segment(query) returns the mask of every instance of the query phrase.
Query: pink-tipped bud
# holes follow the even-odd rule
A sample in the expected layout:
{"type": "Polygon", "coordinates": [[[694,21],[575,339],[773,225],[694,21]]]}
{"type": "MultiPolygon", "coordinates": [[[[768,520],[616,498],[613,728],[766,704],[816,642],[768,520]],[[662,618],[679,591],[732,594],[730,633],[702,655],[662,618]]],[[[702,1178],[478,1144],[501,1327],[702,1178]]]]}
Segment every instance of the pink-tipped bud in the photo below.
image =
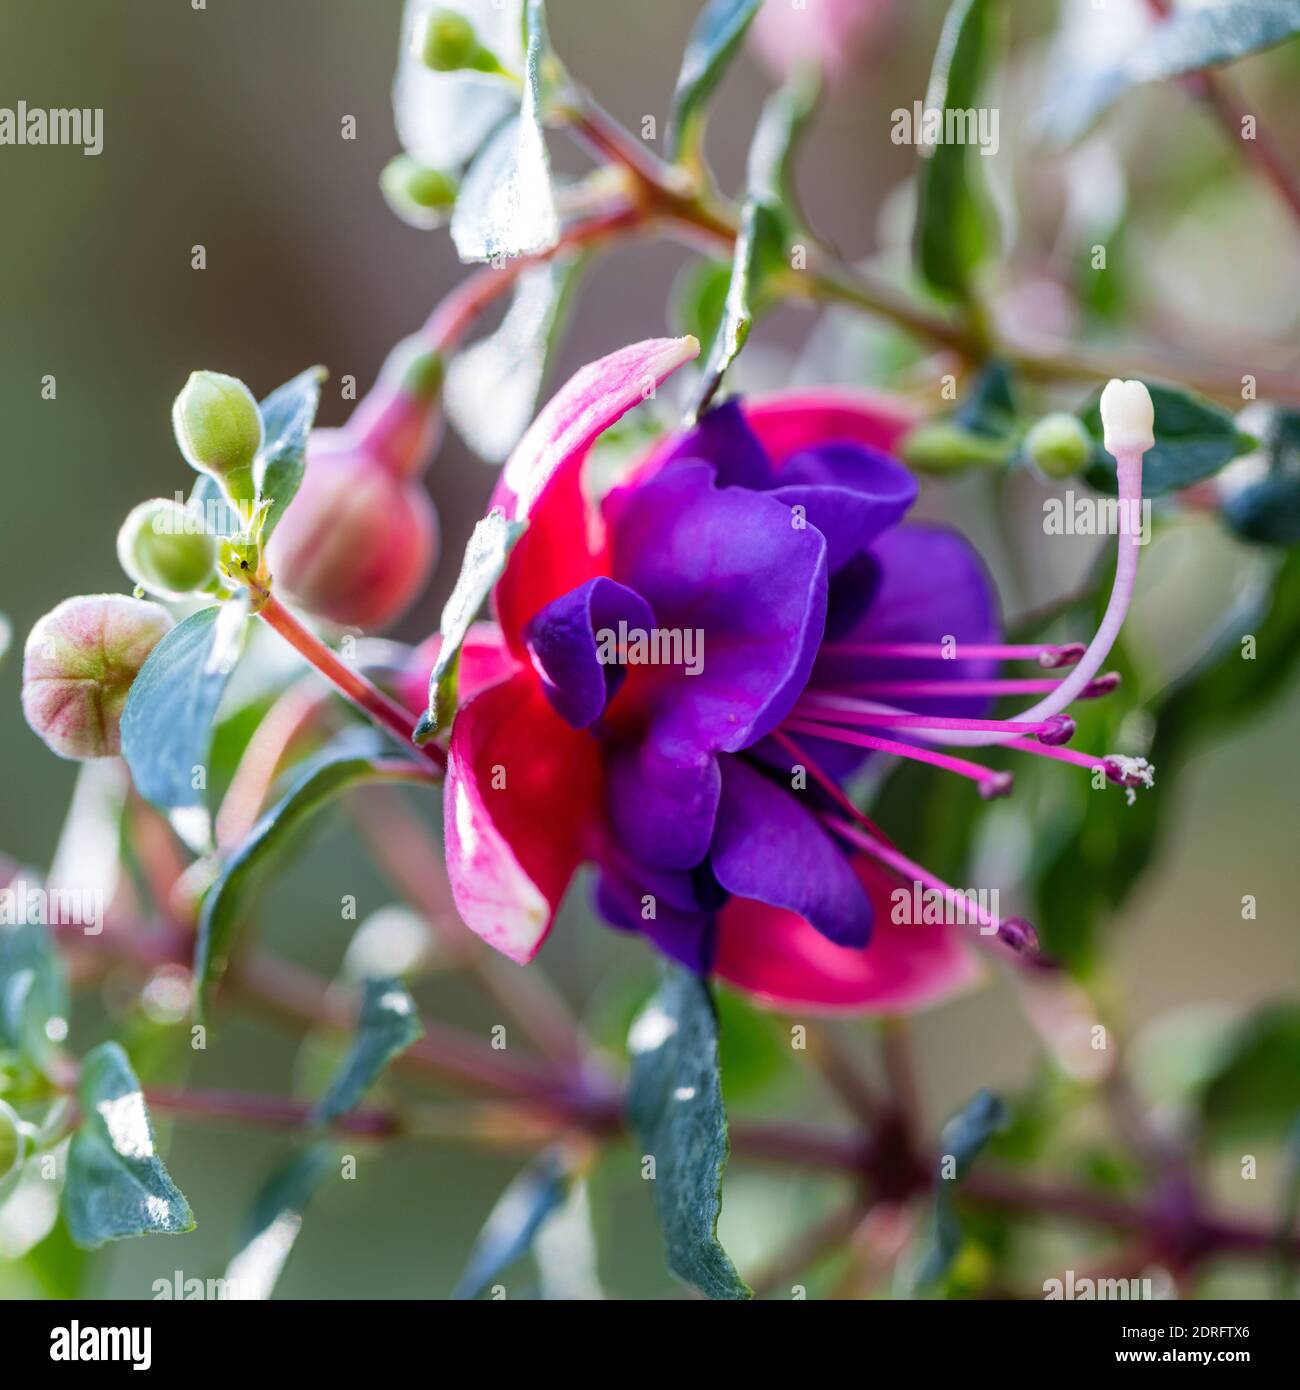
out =
{"type": "Polygon", "coordinates": [[[373,630],[389,626],[406,612],[426,584],[438,554],[438,523],[432,502],[420,483],[396,475],[355,444],[349,431],[314,431],[308,443],[308,462],[302,485],[273,534],[267,551],[274,585],[309,612],[338,625],[373,630]]]}
{"type": "Polygon", "coordinates": [[[412,478],[422,474],[435,454],[444,432],[440,398],[444,374],[443,358],[417,335],[396,344],[382,367],[373,389],[359,402],[345,429],[357,447],[399,477],[412,478]]]}
{"type": "Polygon", "coordinates": [[[110,593],[69,598],[37,622],[29,634],[24,653],[22,707],[29,726],[60,757],[80,760],[117,755],[120,749],[120,718],[131,684],[152,650],[174,624],[170,614],[156,603],[110,593]]]}
{"type": "Polygon", "coordinates": [[[303,484],[273,534],[267,552],[274,582],[303,608],[338,625],[374,629],[386,627],[402,616],[418,596],[436,563],[439,537],[436,510],[419,480],[441,440],[442,422],[439,401],[443,370],[442,358],[417,336],[400,342],[386,360],[377,380],[341,430],[317,429],[310,436],[303,484]]]}

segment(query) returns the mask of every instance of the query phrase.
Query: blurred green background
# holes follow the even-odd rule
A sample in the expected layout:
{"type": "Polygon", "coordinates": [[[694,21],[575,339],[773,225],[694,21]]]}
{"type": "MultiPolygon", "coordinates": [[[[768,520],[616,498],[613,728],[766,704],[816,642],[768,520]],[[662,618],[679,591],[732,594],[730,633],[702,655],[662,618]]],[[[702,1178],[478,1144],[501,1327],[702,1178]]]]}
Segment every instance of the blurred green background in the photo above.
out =
{"type": "MultiPolygon", "coordinates": [[[[0,391],[5,534],[0,601],[18,645],[36,618],[68,594],[125,588],[112,548],[117,525],[134,501],[188,484],[170,433],[169,404],[192,367],[235,372],[261,394],[316,360],[330,366],[322,422],[345,418],[336,382],[349,372],[368,385],[391,342],[413,329],[461,273],[445,235],[407,229],[383,205],[376,176],[396,149],[388,102],[401,5],[395,0],[214,0],[201,12],[178,0],[8,2],[0,5],[0,104],[104,107],[105,151],[0,148],[0,391]],[[191,246],[206,246],[207,270],[190,269],[191,246]],[[57,399],[40,399],[44,375],[57,378],[57,399]],[[356,116],[356,140],[339,138],[346,115],[356,116]]],[[[1163,854],[1113,927],[1111,986],[1135,1031],[1172,1010],[1202,1005],[1231,1010],[1296,991],[1296,789],[1300,784],[1300,697],[1293,691],[1257,722],[1198,752],[1179,779],[1163,854]],[[1240,920],[1244,893],[1258,897],[1258,921],[1240,920]]],[[[1114,131],[1133,175],[1123,277],[1140,290],[1145,321],[1220,356],[1238,329],[1278,340],[1280,365],[1297,359],[1297,235],[1252,181],[1235,173],[1218,132],[1176,91],[1143,94],[1114,131]]],[[[413,1144],[361,1153],[359,1180],[328,1185],[309,1216],[279,1293],[299,1297],[444,1297],[517,1158],[413,1144]]],[[[888,111],[921,97],[942,7],[907,4],[864,77],[833,97],[801,158],[799,182],[814,225],[850,259],[889,247],[900,221],[895,190],[911,169],[912,151],[890,144],[888,111]]],[[[100,1296],[147,1297],[155,1278],[219,1274],[255,1188],[288,1141],[220,1127],[181,1126],[170,1134],[167,1163],[199,1218],[194,1235],[124,1242],[87,1263],[84,1289],[100,1296]]],[[[552,0],[552,39],[568,66],[629,127],[651,112],[662,122],[694,4],[687,0],[552,0]]],[[[1021,1085],[1032,1075],[1039,1045],[1004,983],[996,983],[920,1020],[915,1032],[927,1114],[934,1125],[981,1085],[1021,1085]]],[[[356,894],[363,915],[393,899],[339,816],[267,897],[263,937],[295,958],[333,975],[351,929],[336,908],[342,893],[356,894]]],[[[1181,524],[1149,556],[1135,623],[1175,668],[1240,587],[1251,562],[1210,520],[1181,524]]],[[[686,253],[641,241],[600,260],[585,283],[560,363],[560,373],[628,341],[664,332],[669,291],[686,253]]],[[[48,864],[75,776],[26,730],[18,705],[20,663],[13,651],[0,669],[0,851],[36,867],[48,864]]],[[[644,950],[592,922],[578,892],[542,956],[544,968],[607,1035],[653,976],[644,950]]],[[[601,1167],[592,1187],[603,1283],[614,1296],[671,1296],[648,1195],[629,1153],[601,1167]]],[[[835,1184],[732,1161],[722,1233],[743,1271],[835,1195],[835,1184]]],[[[443,520],[445,552],[430,590],[396,635],[415,640],[431,630],[494,476],[450,435],[428,478],[443,520]]],[[[1039,482],[1023,478],[1003,498],[1004,525],[1021,533],[1020,575],[995,560],[1013,613],[1065,592],[1087,571],[1092,544],[1042,546],[1039,482]]],[[[194,1084],[285,1092],[302,1072],[296,1041],[262,1023],[231,1020],[189,1070],[194,1084]]],[[[847,347],[821,339],[795,363],[812,321],[790,310],[755,334],[748,379],[762,385],[828,367],[847,380],[858,371],[847,347]]],[[[727,77],[710,142],[723,187],[733,186],[768,78],[747,55],[727,77]]],[[[1028,213],[1015,242],[1022,285],[1046,282],[1037,190],[1084,176],[1041,159],[1018,166],[1028,213]]],[[[836,1119],[833,1103],[794,1066],[733,1100],[742,1109],[836,1119]]],[[[926,501],[993,547],[999,530],[978,485],[957,484],[926,501]]],[[[1278,129],[1298,131],[1294,55],[1247,64],[1248,82],[1283,100],[1278,129]]],[[[1226,1203],[1268,1211],[1279,1180],[1277,1155],[1262,1152],[1259,1180],[1240,1182],[1230,1154],[1220,1186],[1226,1203]]],[[[461,984],[434,984],[421,994],[432,1011],[486,1032],[496,1016],[461,984]]],[[[86,1047],[104,1033],[103,999],[78,1012],[73,1039],[86,1047]]],[[[0,1292],[37,1292],[30,1270],[0,1266],[0,1292]]],[[[1027,132],[1004,113],[1002,171],[1027,132]]],[[[868,1031],[849,1027],[844,1035],[875,1065],[868,1031]]],[[[556,139],[559,167],[583,167],[556,139]]],[[[1027,291],[1005,311],[1035,313],[1027,291]]],[[[1257,1292],[1254,1273],[1231,1286],[1257,1292]]]]}

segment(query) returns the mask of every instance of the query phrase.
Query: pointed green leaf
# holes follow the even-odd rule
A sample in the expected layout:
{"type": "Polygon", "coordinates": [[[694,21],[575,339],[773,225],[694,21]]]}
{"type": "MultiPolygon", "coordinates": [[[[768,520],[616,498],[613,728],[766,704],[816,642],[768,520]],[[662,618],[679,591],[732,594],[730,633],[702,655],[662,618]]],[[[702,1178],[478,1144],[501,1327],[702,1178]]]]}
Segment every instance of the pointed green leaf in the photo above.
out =
{"type": "Polygon", "coordinates": [[[654,1196],[670,1269],[679,1278],[713,1299],[744,1299],[752,1296],[717,1238],[722,1176],[730,1149],[721,1087],[717,1018],[706,982],[676,964],[666,967],[664,983],[633,1025],[629,1037],[631,1074],[627,1120],[645,1155],[655,1159],[654,1196]]]}
{"type": "MultiPolygon", "coordinates": [[[[919,273],[936,291],[963,300],[970,298],[974,272],[986,255],[989,240],[985,209],[974,171],[979,159],[969,142],[945,143],[920,147],[914,256],[919,273]]],[[[944,112],[953,111],[974,111],[993,47],[993,11],[999,0],[954,0],[945,20],[931,74],[925,109],[944,112]]]]}
{"type": "Polygon", "coordinates": [[[1001,1099],[987,1091],[980,1091],[943,1129],[940,1139],[940,1156],[936,1180],[932,1225],[912,1275],[913,1290],[920,1290],[938,1281],[947,1271],[961,1244],[962,1230],[953,1204],[953,1190],[992,1136],[1010,1123],[1010,1111],[1001,1099]]]}
{"type": "Polygon", "coordinates": [[[272,1173],[257,1194],[237,1252],[227,1266],[223,1277],[231,1287],[233,1296],[241,1300],[264,1300],[270,1297],[296,1242],[306,1206],[325,1177],[336,1163],[332,1145],[321,1143],[298,1153],[272,1173]]]}
{"type": "Polygon", "coordinates": [[[216,711],[236,660],[240,636],[229,632],[229,618],[247,610],[216,604],[196,612],[173,628],[155,647],[131,686],[121,720],[121,749],[139,793],[159,808],[168,809],[203,805],[206,763],[216,711]]]}
{"type": "MultiPolygon", "coordinates": [[[[39,1070],[47,1058],[52,1045],[66,1037],[69,1002],[66,972],[46,926],[32,920],[0,924],[0,1049],[13,1049],[39,1070]]],[[[26,885],[15,880],[0,892],[26,892],[26,885]]]]}
{"type": "Polygon", "coordinates": [[[307,440],[318,410],[321,386],[327,375],[325,368],[316,366],[306,370],[271,393],[259,406],[264,428],[264,442],[258,462],[259,499],[269,505],[262,527],[262,541],[268,540],[300,486],[305,472],[307,440]]]}
{"type": "Polygon", "coordinates": [[[695,147],[702,129],[706,103],[720,80],[763,0],[707,0],[694,25],[685,50],[673,98],[669,153],[674,161],[695,147]]]}
{"type": "Polygon", "coordinates": [[[568,1190],[567,1167],[561,1150],[551,1150],[542,1154],[520,1172],[497,1201],[475,1244],[464,1272],[451,1296],[455,1300],[474,1300],[495,1280],[494,1279],[528,1249],[541,1226],[564,1203],[568,1190]]]}
{"type": "Polygon", "coordinates": [[[1112,48],[1089,62],[1090,49],[1074,54],[1066,79],[1050,83],[1051,99],[1046,118],[1049,134],[1059,142],[1068,142],[1083,134],[1099,115],[1129,89],[1145,83],[1172,78],[1225,64],[1284,42],[1300,34],[1300,0],[1223,0],[1211,5],[1177,7],[1170,15],[1153,24],[1143,37],[1116,54],[1112,48]]]}
{"type": "Polygon", "coordinates": [[[345,1061],[316,1107],[313,1118],[317,1124],[326,1125],[355,1107],[388,1064],[422,1035],[423,1030],[415,1004],[410,995],[398,982],[388,979],[368,979],[362,982],[362,999],[357,1032],[345,1061]]]}
{"type": "Polygon", "coordinates": [[[415,729],[415,742],[426,742],[449,723],[457,703],[459,653],[471,625],[504,571],[509,554],[527,527],[526,522],[508,520],[502,508],[495,508],[477,523],[466,549],[460,574],[441,616],[439,652],[430,676],[428,709],[415,729]]]}
{"type": "Polygon", "coordinates": [[[266,869],[283,853],[293,834],[304,822],[348,788],[364,782],[427,781],[427,770],[412,762],[408,765],[397,761],[376,762],[372,756],[356,754],[353,744],[327,753],[302,772],[288,792],[260,820],[225,865],[204,899],[196,953],[195,971],[201,1008],[205,1008],[210,991],[223,973],[252,894],[266,869]]]}
{"type": "Polygon", "coordinates": [[[172,1181],[157,1154],[154,1134],[141,1087],[122,1048],[117,1042],[105,1042],[83,1058],[78,1098],[82,1119],[69,1147],[66,1180],[62,1197],[64,1217],[74,1241],[84,1248],[95,1248],[111,1240],[153,1233],[173,1234],[191,1231],[195,1224],[187,1201],[172,1181]]]}

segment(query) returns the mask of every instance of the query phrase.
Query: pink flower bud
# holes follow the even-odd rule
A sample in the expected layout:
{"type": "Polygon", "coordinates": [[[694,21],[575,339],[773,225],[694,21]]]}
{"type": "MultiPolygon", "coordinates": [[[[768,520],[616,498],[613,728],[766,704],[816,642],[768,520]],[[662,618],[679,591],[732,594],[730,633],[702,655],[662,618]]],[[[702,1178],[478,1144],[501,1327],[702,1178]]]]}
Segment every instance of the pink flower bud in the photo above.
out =
{"type": "Polygon", "coordinates": [[[273,583],[306,610],[339,625],[377,630],[397,620],[417,597],[432,571],[438,549],[438,523],[432,502],[419,482],[397,476],[367,451],[357,447],[349,430],[319,430],[312,433],[304,482],[270,540],[269,559],[273,583]]]}
{"type": "Polygon", "coordinates": [[[419,479],[440,441],[442,423],[437,404],[442,378],[442,360],[416,337],[398,344],[385,363],[374,387],[359,404],[344,429],[312,431],[303,484],[271,538],[268,554],[274,582],[303,608],[338,625],[377,629],[395,622],[418,596],[437,561],[438,516],[419,479]]]}
{"type": "Polygon", "coordinates": [[[120,718],[131,684],[154,647],[174,624],[170,613],[155,603],[115,594],[70,597],[35,623],[26,643],[24,655],[22,705],[29,726],[60,757],[80,760],[117,755],[120,748],[120,718]]]}
{"type": "Polygon", "coordinates": [[[767,0],[754,20],[751,35],[752,46],[765,67],[778,80],[783,80],[798,68],[811,64],[819,69],[828,85],[834,86],[847,77],[879,39],[893,18],[894,0],[767,0]]]}

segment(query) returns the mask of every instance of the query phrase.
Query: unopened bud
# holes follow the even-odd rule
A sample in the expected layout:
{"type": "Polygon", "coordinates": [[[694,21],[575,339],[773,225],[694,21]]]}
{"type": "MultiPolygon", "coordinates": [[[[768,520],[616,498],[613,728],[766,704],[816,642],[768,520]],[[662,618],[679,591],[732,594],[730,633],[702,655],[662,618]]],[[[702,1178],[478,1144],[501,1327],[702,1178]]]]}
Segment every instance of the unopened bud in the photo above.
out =
{"type": "Polygon", "coordinates": [[[900,455],[909,466],[918,471],[938,475],[961,473],[972,467],[996,466],[1005,463],[1011,451],[1007,441],[973,433],[946,420],[921,424],[907,434],[900,445],[900,455]]]}
{"type": "Polygon", "coordinates": [[[124,572],[140,587],[162,597],[174,599],[205,589],[215,574],[216,539],[201,529],[201,518],[175,500],[153,499],[140,504],[129,513],[118,534],[117,553],[124,572]]]}
{"type": "Polygon", "coordinates": [[[1042,417],[1028,432],[1023,443],[1024,454],[1041,472],[1053,479],[1067,478],[1083,471],[1091,460],[1093,446],[1092,439],[1082,422],[1069,413],[1059,412],[1042,417]]]}
{"type": "Polygon", "coordinates": [[[380,174],[380,188],[391,209],[408,224],[425,229],[437,226],[454,205],[458,190],[456,180],[444,172],[420,164],[405,154],[394,156],[380,174]]]}
{"type": "Polygon", "coordinates": [[[480,44],[473,24],[466,15],[454,9],[439,7],[428,11],[417,24],[412,35],[412,50],[415,56],[434,72],[450,72],[471,68],[481,71],[499,71],[499,65],[494,55],[480,44]]]}
{"type": "Polygon", "coordinates": [[[274,532],[267,551],[274,582],[306,610],[335,624],[375,630],[395,622],[418,596],[427,581],[438,552],[437,514],[421,483],[396,474],[372,454],[358,447],[347,431],[315,431],[308,443],[308,464],[302,485],[274,532]]]}
{"type": "Polygon", "coordinates": [[[263,442],[263,424],[256,400],[246,386],[236,378],[211,371],[193,371],[173,405],[173,423],[176,440],[186,460],[194,468],[215,478],[232,503],[252,503],[257,494],[252,465],[263,442]]]}
{"type": "Polygon", "coordinates": [[[22,707],[28,724],[55,754],[69,759],[86,759],[116,755],[120,751],[120,718],[131,684],[153,649],[174,624],[170,614],[156,603],[114,594],[72,597],[37,621],[28,637],[24,653],[22,707]]]}

